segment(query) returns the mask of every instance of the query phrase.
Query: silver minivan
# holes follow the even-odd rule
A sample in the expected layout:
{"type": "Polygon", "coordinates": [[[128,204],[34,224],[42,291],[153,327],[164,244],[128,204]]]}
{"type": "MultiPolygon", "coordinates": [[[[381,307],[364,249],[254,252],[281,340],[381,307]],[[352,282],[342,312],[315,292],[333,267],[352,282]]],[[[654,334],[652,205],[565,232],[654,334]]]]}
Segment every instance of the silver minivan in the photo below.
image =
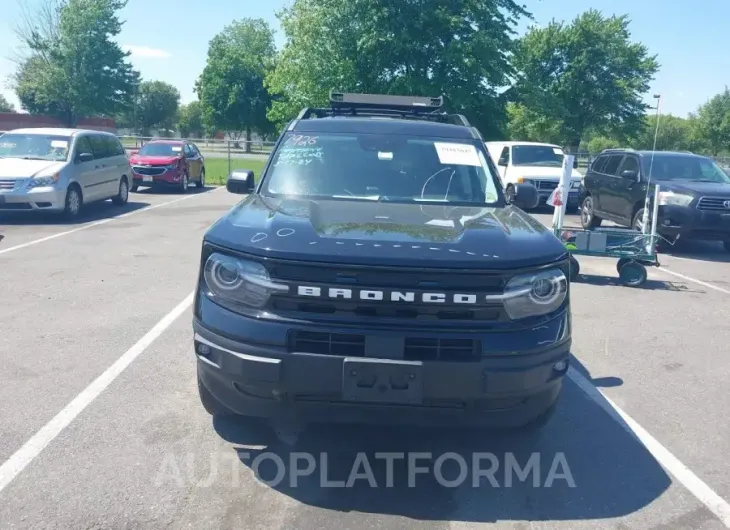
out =
{"type": "Polygon", "coordinates": [[[124,205],[128,200],[131,175],[131,168],[127,154],[116,136],[109,133],[89,130],[73,129],[30,128],[9,131],[0,136],[0,212],[11,211],[37,211],[60,212],[71,218],[78,217],[84,204],[111,199],[115,205],[124,205]]]}

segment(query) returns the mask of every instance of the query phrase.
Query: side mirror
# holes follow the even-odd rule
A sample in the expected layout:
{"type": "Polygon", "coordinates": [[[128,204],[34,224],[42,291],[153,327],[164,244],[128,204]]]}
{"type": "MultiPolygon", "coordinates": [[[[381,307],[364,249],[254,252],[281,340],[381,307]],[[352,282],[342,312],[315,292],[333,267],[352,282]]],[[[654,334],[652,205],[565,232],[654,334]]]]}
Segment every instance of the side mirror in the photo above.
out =
{"type": "Polygon", "coordinates": [[[633,180],[638,180],[638,172],[634,170],[626,170],[621,173],[622,178],[633,180]]]}
{"type": "Polygon", "coordinates": [[[540,199],[538,191],[534,185],[522,183],[514,185],[514,195],[513,204],[523,210],[536,208],[539,204],[540,199]]]}
{"type": "Polygon", "coordinates": [[[503,157],[498,160],[498,166],[506,167],[508,166],[508,162],[506,158],[503,157]]]}
{"type": "Polygon", "coordinates": [[[80,163],[93,161],[94,157],[93,154],[86,152],[81,152],[77,157],[77,161],[80,163]]]}
{"type": "Polygon", "coordinates": [[[228,178],[226,187],[228,192],[236,194],[247,194],[252,192],[254,188],[254,172],[249,170],[234,170],[228,178]]]}

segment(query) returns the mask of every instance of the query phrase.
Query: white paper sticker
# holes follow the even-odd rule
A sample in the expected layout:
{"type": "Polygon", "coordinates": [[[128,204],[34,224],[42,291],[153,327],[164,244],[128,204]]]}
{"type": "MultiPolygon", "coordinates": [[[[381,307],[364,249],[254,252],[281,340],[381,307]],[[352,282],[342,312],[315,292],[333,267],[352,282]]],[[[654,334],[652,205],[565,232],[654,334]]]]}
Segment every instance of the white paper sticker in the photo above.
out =
{"type": "Polygon", "coordinates": [[[553,150],[554,154],[558,155],[562,155],[564,154],[562,149],[558,148],[553,148],[553,150]]]}
{"type": "Polygon", "coordinates": [[[439,159],[442,164],[449,164],[473,166],[480,167],[481,165],[476,148],[472,145],[456,143],[441,143],[434,143],[439,159]]]}
{"type": "Polygon", "coordinates": [[[182,147],[178,146],[172,146],[172,151],[175,152],[180,152],[182,151],[182,147]]]}
{"type": "Polygon", "coordinates": [[[392,160],[393,158],[393,153],[391,152],[378,152],[378,158],[381,160],[392,160]]]}
{"type": "Polygon", "coordinates": [[[68,147],[68,141],[56,140],[52,140],[51,143],[51,147],[56,148],[64,149],[68,147]]]}

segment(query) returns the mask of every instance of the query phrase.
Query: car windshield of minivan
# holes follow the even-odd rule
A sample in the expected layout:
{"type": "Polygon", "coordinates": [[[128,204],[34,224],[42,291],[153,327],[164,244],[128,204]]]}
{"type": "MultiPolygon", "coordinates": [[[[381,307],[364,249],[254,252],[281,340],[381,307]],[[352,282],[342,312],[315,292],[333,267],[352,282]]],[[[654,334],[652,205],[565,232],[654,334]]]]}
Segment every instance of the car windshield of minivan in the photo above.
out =
{"type": "Polygon", "coordinates": [[[313,135],[289,134],[283,139],[269,167],[262,194],[273,196],[293,196],[350,200],[370,200],[386,202],[420,202],[461,203],[482,205],[495,203],[499,200],[494,169],[488,163],[484,152],[477,142],[462,142],[449,139],[392,135],[326,133],[313,135]]]}
{"type": "Polygon", "coordinates": [[[141,148],[138,153],[141,157],[142,156],[178,157],[182,151],[182,146],[180,145],[169,143],[148,143],[141,148]]]}
{"type": "Polygon", "coordinates": [[[652,162],[652,156],[643,157],[643,169],[645,174],[650,176],[650,180],[667,181],[683,181],[706,182],[726,184],[730,184],[730,177],[714,162],[708,158],[692,156],[672,155],[655,155],[652,162]]]}
{"type": "Polygon", "coordinates": [[[512,165],[517,166],[540,166],[561,167],[563,162],[563,152],[561,149],[549,146],[533,145],[516,145],[512,147],[512,165]]]}
{"type": "Polygon", "coordinates": [[[68,159],[71,138],[66,136],[35,134],[6,134],[0,137],[0,158],[16,158],[30,160],[65,161],[68,159]]]}

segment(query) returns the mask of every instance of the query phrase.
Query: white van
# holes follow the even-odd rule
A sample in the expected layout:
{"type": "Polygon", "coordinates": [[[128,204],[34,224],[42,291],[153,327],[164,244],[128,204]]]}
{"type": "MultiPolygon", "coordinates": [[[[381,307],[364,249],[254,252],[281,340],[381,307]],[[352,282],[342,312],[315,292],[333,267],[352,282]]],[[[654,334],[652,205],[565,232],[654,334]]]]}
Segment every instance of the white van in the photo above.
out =
{"type": "Polygon", "coordinates": [[[79,217],[83,204],[110,199],[117,205],[127,204],[132,172],[128,157],[118,138],[110,133],[89,130],[67,129],[29,128],[10,131],[0,135],[0,212],[11,211],[33,211],[64,212],[69,219],[79,217]]]}
{"type": "MultiPolygon", "coordinates": [[[[513,197],[514,184],[531,183],[538,189],[539,201],[535,207],[545,203],[552,192],[557,186],[561,177],[564,152],[560,146],[546,143],[514,141],[510,142],[486,142],[485,145],[492,160],[497,167],[508,201],[513,197]]],[[[583,175],[576,170],[577,164],[577,158],[573,165],[573,172],[571,178],[571,187],[568,194],[567,210],[574,211],[579,208],[579,190],[583,175]]]]}

